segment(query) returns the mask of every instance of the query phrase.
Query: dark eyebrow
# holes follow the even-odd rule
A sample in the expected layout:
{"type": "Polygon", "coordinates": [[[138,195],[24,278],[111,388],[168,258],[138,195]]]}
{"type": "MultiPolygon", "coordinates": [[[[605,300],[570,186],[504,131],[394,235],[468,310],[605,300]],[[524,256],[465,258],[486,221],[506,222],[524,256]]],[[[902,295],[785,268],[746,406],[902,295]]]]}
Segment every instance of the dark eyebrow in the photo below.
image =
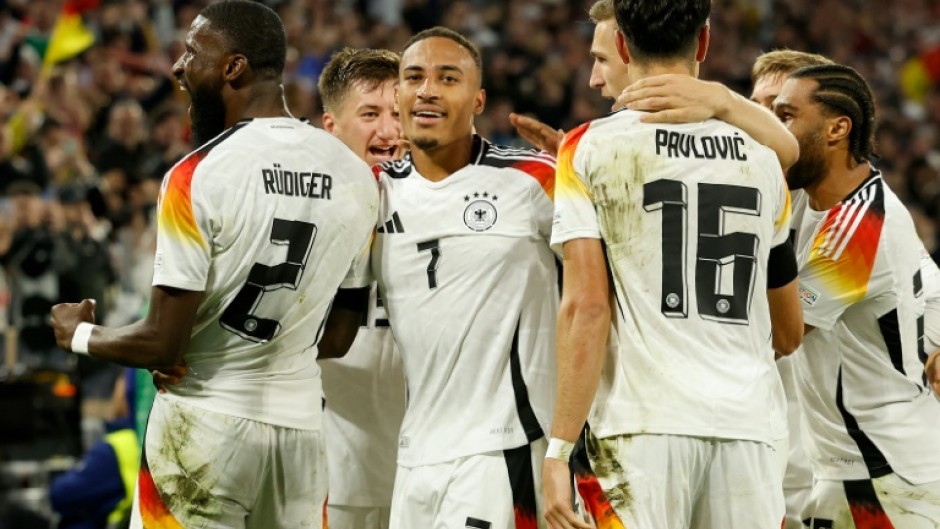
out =
{"type": "Polygon", "coordinates": [[[458,73],[463,74],[464,72],[458,67],[454,65],[443,65],[439,67],[438,68],[439,71],[454,71],[458,73]]]}
{"type": "Polygon", "coordinates": [[[790,110],[791,111],[796,109],[796,107],[786,103],[779,103],[775,101],[773,104],[773,110],[775,111],[778,109],[786,110],[790,110]]]}

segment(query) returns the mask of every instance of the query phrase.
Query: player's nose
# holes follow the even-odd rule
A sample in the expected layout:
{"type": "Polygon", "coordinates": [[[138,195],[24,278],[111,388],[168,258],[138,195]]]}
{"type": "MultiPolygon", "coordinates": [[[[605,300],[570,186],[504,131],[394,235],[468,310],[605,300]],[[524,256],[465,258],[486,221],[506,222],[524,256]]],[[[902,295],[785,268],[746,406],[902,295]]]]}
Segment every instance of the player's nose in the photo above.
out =
{"type": "Polygon", "coordinates": [[[589,80],[589,86],[594,89],[601,89],[605,84],[604,80],[600,72],[600,68],[596,60],[591,72],[591,76],[589,80]]]}

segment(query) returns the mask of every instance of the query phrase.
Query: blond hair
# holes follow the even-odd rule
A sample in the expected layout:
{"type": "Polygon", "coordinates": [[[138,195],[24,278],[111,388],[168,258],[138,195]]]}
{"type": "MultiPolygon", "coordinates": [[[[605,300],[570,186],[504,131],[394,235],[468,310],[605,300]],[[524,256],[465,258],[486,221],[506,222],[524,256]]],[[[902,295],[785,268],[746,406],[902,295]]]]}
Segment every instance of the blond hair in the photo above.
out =
{"type": "Polygon", "coordinates": [[[821,55],[787,49],[780,49],[767,52],[759,56],[752,67],[751,79],[754,84],[760,79],[770,76],[783,75],[788,75],[803,67],[834,64],[831,60],[821,55]]]}
{"type": "Polygon", "coordinates": [[[614,0],[597,0],[591,7],[588,14],[592,22],[596,24],[615,18],[614,0]]]}

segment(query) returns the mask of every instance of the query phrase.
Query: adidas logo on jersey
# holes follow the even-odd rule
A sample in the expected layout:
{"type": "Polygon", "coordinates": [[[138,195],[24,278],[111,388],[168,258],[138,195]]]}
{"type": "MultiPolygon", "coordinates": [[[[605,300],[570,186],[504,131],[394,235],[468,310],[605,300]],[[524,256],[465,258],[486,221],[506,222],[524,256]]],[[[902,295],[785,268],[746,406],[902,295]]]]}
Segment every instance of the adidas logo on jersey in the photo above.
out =
{"type": "Polygon", "coordinates": [[[378,228],[377,233],[383,233],[389,234],[404,233],[405,231],[403,225],[400,219],[399,214],[397,212],[393,212],[392,217],[386,222],[384,226],[378,228]]]}

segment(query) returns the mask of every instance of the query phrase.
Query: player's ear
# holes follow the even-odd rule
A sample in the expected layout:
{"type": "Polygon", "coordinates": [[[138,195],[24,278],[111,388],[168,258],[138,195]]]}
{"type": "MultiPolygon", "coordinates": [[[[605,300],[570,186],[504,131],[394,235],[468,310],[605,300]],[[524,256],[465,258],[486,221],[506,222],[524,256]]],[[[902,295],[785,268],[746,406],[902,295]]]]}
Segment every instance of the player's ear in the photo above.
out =
{"type": "Polygon", "coordinates": [[[328,112],[324,112],[322,116],[322,121],[323,127],[327,132],[332,134],[336,124],[334,119],[332,115],[328,112]]]}
{"type": "Polygon", "coordinates": [[[478,92],[475,98],[474,113],[476,116],[482,113],[485,107],[486,94],[485,90],[481,88],[478,92]]]}
{"type": "Polygon", "coordinates": [[[228,56],[223,75],[223,79],[228,83],[236,82],[248,69],[248,64],[247,57],[241,54],[233,54],[228,56]]]}
{"type": "Polygon", "coordinates": [[[848,140],[850,134],[852,129],[852,124],[851,119],[847,116],[843,115],[828,119],[826,121],[825,135],[828,143],[833,144],[838,143],[844,140],[848,140]]]}
{"type": "Polygon", "coordinates": [[[698,36],[696,56],[696,62],[701,63],[705,61],[710,42],[710,22],[706,21],[698,36]]]}
{"type": "Polygon", "coordinates": [[[625,36],[619,28],[615,32],[615,41],[618,54],[622,60],[624,64],[629,64],[631,60],[628,47],[625,36]]]}

